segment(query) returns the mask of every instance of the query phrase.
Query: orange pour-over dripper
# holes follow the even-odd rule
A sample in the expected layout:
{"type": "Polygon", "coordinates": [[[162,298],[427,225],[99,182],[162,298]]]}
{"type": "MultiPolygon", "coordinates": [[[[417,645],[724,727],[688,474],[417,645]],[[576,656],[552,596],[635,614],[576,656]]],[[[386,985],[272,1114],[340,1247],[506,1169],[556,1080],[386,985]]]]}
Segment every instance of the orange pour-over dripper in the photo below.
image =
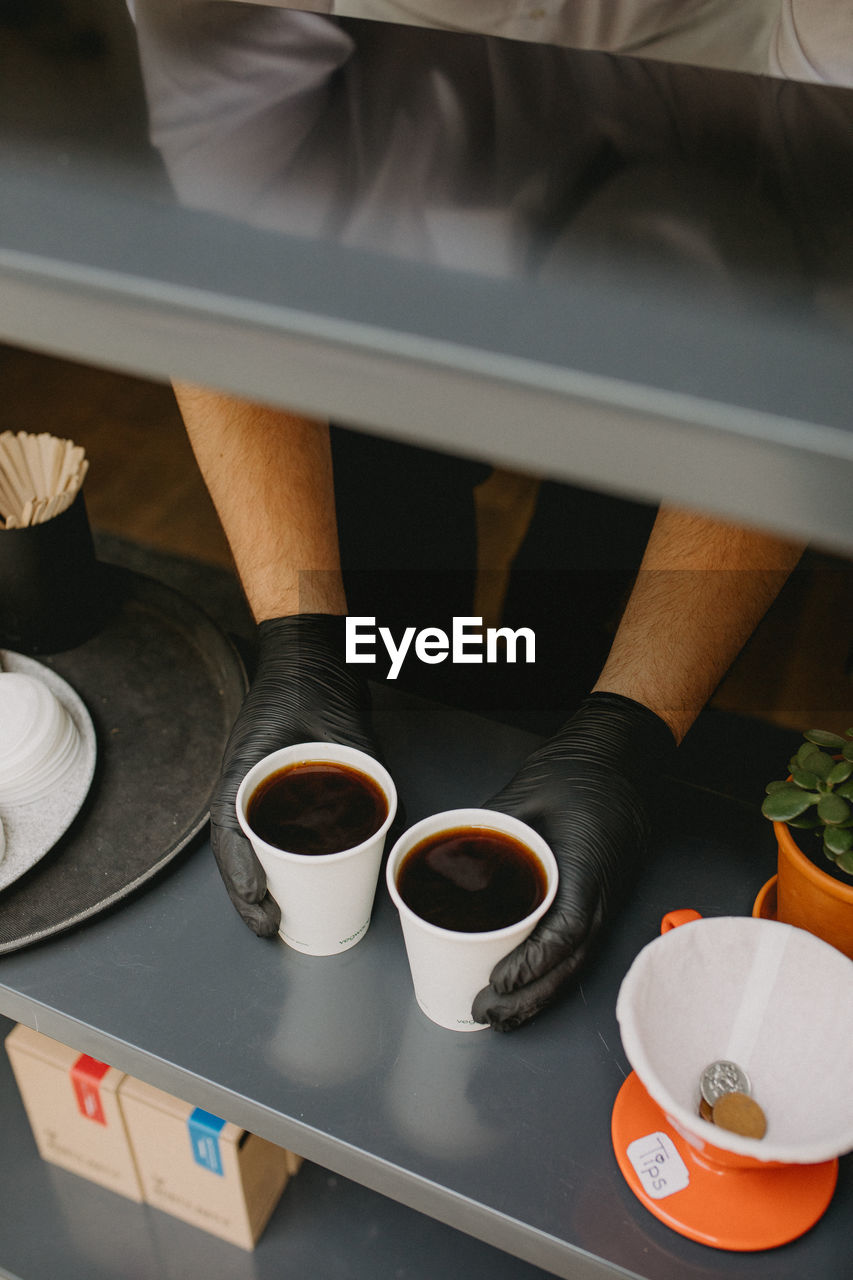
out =
{"type": "Polygon", "coordinates": [[[738,1251],[764,1250],[790,1242],[812,1227],[828,1208],[836,1185],[839,1155],[853,1147],[853,1106],[841,1097],[834,1115],[818,1114],[810,1126],[808,1093],[798,1072],[814,1031],[816,1063],[823,1065],[835,1046],[825,1044],[828,1011],[815,1013],[815,1027],[800,1026],[799,1019],[808,1016],[808,973],[840,994],[838,1039],[839,1080],[853,1069],[853,962],[805,932],[775,922],[744,917],[703,920],[696,911],[682,910],[663,917],[662,935],[639,953],[620,988],[617,1010],[624,1047],[633,1070],[620,1089],[612,1112],[611,1135],[617,1162],[632,1192],[654,1216],[682,1235],[713,1247],[738,1251]],[[754,1091],[768,1110],[768,1136],[761,1141],[715,1128],[698,1116],[698,1080],[703,1064],[729,1057],[750,1072],[754,1091]],[[785,1081],[785,1034],[797,1037],[797,1077],[785,1081]],[[788,989],[793,1026],[785,1030],[788,989]],[[783,1115],[787,1088],[793,1114],[783,1115]]]}
{"type": "Polygon", "coordinates": [[[612,1139],[617,1162],[630,1188],[648,1210],[673,1230],[700,1243],[731,1251],[753,1251],[777,1247],[802,1235],[820,1219],[831,1201],[838,1175],[838,1158],[815,1165],[739,1165],[716,1159],[720,1153],[710,1147],[700,1154],[675,1129],[645,1089],[635,1072],[631,1072],[620,1090],[612,1114],[612,1139]],[[670,1188],[677,1182],[677,1192],[662,1184],[661,1168],[670,1188]]]}

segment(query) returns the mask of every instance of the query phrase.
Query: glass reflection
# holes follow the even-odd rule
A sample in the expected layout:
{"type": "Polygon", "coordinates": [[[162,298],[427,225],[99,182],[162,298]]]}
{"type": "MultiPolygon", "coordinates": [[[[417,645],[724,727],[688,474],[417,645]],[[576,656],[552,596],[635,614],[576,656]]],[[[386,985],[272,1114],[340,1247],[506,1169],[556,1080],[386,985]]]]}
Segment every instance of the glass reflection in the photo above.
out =
{"type": "Polygon", "coordinates": [[[815,82],[850,85],[853,54],[853,9],[837,0],[746,0],[736,5],[727,0],[465,0],[309,0],[263,0],[272,7],[300,9],[333,16],[359,18],[497,36],[514,39],[739,70],[815,82]]]}
{"type": "Polygon", "coordinates": [[[654,270],[681,291],[750,299],[761,306],[817,304],[836,321],[848,319],[853,262],[848,213],[853,197],[853,96],[844,91],[684,66],[483,37],[463,37],[381,23],[351,22],[265,5],[137,0],[135,10],[153,136],[181,202],[265,228],[497,277],[532,277],[562,282],[590,271],[620,278],[654,270]]]}

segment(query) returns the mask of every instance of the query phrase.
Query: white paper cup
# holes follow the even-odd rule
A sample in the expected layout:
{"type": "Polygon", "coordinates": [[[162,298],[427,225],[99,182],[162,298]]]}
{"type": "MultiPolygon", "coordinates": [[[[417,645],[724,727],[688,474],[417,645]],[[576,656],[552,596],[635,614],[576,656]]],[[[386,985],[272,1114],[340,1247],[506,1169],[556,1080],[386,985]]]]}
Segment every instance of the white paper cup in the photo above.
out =
{"type": "Polygon", "coordinates": [[[388,859],[386,874],[388,890],[399,913],[417,1002],[427,1017],[440,1026],[457,1031],[472,1031],[488,1029],[472,1017],[472,1004],[477,993],[488,985],[490,974],[495,964],[528,936],[552,904],[557,889],[558,873],[556,860],[548,845],[538,834],[520,820],[488,809],[463,808],[432,815],[409,828],[396,843],[388,859]],[[535,910],[514,924],[489,932],[465,932],[448,930],[430,923],[420,917],[403,901],[396,884],[397,872],[405,855],[416,845],[428,837],[463,827],[484,828],[514,837],[529,848],[539,860],[546,873],[547,887],[545,897],[535,910]]]}
{"type": "Polygon", "coordinates": [[[368,928],[386,836],[396,814],[397,796],[393,781],[385,768],[366,753],[341,745],[324,742],[296,744],[271,753],[255,765],[245,776],[238,790],[236,806],[238,819],[266,874],[269,892],[281,909],[280,937],[292,948],[307,955],[326,956],[344,952],[361,940],[368,928]],[[246,818],[247,805],[259,783],[285,766],[318,761],[338,763],[365,773],[381,787],[387,802],[387,817],[377,832],[357,846],[333,854],[305,855],[285,851],[267,843],[252,830],[246,818]]]}

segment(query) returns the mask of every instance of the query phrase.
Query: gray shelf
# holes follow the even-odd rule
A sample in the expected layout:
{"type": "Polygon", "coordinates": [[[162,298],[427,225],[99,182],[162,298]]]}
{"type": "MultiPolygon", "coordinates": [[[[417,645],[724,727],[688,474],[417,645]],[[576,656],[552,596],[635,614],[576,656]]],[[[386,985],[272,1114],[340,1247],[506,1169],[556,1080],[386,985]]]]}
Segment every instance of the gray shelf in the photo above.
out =
{"type": "MultiPolygon", "coordinates": [[[[343,1280],[431,1280],[439,1273],[451,1280],[488,1275],[496,1280],[546,1280],[543,1272],[308,1162],[290,1183],[254,1253],[248,1253],[153,1208],[136,1204],[39,1158],[6,1055],[0,1051],[0,1102],[4,1138],[0,1160],[0,1197],[3,1207],[1,1276],[15,1280],[141,1280],[278,1280],[283,1274],[343,1280]]],[[[0,1018],[0,1039],[14,1024],[0,1018]]]]}
{"type": "Polygon", "coordinates": [[[106,59],[88,70],[33,56],[24,94],[13,54],[5,54],[7,130],[0,133],[0,334],[6,341],[155,377],[179,375],[409,440],[641,499],[674,501],[814,538],[830,548],[853,549],[853,377],[848,270],[853,91],[374,22],[334,24],[284,10],[234,4],[208,29],[152,24],[139,0],[150,103],[142,95],[132,32],[118,5],[86,5],[109,31],[106,59]],[[629,208],[661,215],[660,227],[638,249],[629,208]],[[250,57],[289,59],[280,80],[250,75],[250,57]],[[177,199],[145,135],[150,105],[177,199]],[[160,87],[193,83],[187,100],[162,100],[160,87]],[[418,123],[402,143],[391,128],[398,117],[418,123]]]}
{"type": "MultiPolygon", "coordinates": [[[[434,1028],[413,1002],[400,928],[388,899],[380,893],[371,929],[359,947],[332,961],[312,960],[249,934],[228,903],[206,843],[196,848],[148,891],[87,927],[0,960],[0,1011],[305,1155],[311,1162],[557,1276],[585,1280],[627,1275],[650,1280],[724,1280],[797,1280],[804,1274],[847,1280],[847,1220],[853,1198],[853,1161],[845,1156],[836,1197],[817,1228],[786,1248],[748,1256],[724,1253],[687,1241],[652,1218],[625,1186],[610,1147],[609,1126],[612,1105],[627,1070],[613,1011],[619,984],[637,950],[657,933],[661,915],[672,906],[695,905],[706,914],[748,913],[755,894],[773,868],[772,836],[753,805],[673,782],[652,865],[596,962],[565,1001],[516,1034],[460,1036],[434,1028]],[[684,857],[687,826],[691,857],[684,857]]],[[[525,733],[379,689],[377,715],[389,762],[413,821],[429,810],[485,798],[508,774],[534,741],[525,733]]]]}

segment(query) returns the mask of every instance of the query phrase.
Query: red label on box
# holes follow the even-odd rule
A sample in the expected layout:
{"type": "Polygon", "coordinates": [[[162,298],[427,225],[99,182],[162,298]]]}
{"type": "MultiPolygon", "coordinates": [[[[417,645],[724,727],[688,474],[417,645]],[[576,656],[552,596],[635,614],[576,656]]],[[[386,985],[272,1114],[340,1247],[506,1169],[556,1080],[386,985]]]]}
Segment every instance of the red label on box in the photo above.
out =
{"type": "Polygon", "coordinates": [[[79,1110],[84,1116],[104,1125],[107,1123],[100,1098],[99,1083],[110,1068],[108,1064],[102,1063],[85,1054],[79,1057],[72,1066],[70,1075],[79,1110]]]}

